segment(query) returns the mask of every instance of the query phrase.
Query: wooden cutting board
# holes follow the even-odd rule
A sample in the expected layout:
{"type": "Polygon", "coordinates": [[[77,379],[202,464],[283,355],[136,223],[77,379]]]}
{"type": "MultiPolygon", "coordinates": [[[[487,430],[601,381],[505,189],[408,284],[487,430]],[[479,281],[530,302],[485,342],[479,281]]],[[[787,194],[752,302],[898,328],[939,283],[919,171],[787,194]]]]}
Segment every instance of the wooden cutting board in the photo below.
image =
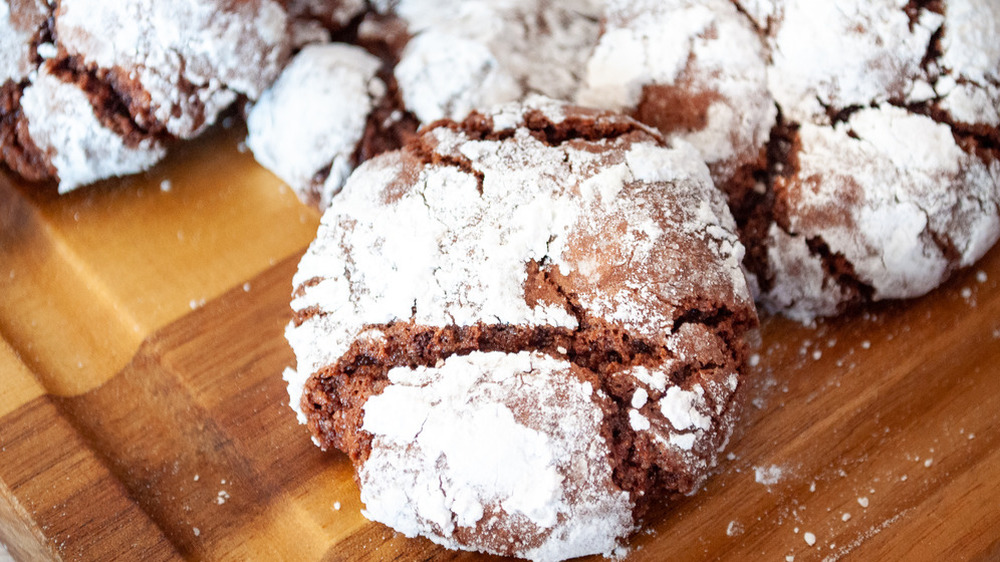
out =
{"type": "MultiPolygon", "coordinates": [[[[63,197],[0,174],[0,540],[18,560],[194,559],[217,560],[305,560],[466,559],[474,555],[449,552],[423,539],[408,539],[363,518],[350,464],[342,454],[319,452],[289,410],[281,372],[294,358],[283,338],[292,274],[318,223],[318,217],[240,148],[242,129],[221,129],[182,149],[148,175],[106,182],[63,197]]],[[[628,560],[887,560],[999,559],[1000,548],[1000,250],[923,299],[874,307],[867,313],[806,327],[778,318],[764,319],[752,374],[754,386],[744,429],[734,438],[715,475],[697,495],[656,509],[629,545],[628,560]]]]}

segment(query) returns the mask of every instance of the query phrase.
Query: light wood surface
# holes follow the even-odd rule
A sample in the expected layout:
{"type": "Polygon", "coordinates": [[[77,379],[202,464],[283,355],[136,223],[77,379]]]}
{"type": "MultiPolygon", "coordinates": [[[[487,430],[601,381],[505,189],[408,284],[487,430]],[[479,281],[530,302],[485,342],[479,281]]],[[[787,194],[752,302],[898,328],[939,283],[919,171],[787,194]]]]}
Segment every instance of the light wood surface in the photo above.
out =
{"type": "MultiPolygon", "coordinates": [[[[318,223],[318,214],[300,205],[288,189],[237,148],[243,132],[222,129],[172,155],[165,164],[143,176],[107,182],[61,198],[0,173],[0,539],[22,560],[190,559],[219,560],[357,560],[474,558],[444,550],[423,539],[407,539],[363,518],[350,464],[343,455],[318,451],[289,409],[280,371],[294,359],[281,334],[288,320],[291,276],[318,223]]],[[[926,298],[874,307],[870,312],[806,327],[774,317],[764,320],[745,425],[715,474],[698,494],[655,510],[629,545],[628,560],[823,560],[996,560],[1000,556],[1000,253],[997,249],[926,298]]]]}

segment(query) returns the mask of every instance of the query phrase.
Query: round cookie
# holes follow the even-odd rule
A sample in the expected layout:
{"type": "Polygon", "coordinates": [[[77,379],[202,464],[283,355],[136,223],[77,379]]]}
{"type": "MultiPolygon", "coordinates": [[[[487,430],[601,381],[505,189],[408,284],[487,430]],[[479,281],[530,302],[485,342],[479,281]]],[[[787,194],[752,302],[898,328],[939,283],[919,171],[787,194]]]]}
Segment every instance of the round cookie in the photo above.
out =
{"type": "Polygon", "coordinates": [[[579,104],[626,112],[641,121],[660,130],[666,137],[684,139],[698,148],[706,161],[716,183],[737,206],[759,182],[753,175],[766,168],[766,146],[777,114],[768,88],[766,68],[768,53],[754,23],[729,0],[645,0],[641,1],[611,0],[605,3],[602,34],[587,63],[586,76],[575,99],[579,104]]]}
{"type": "Polygon", "coordinates": [[[782,115],[772,141],[770,226],[744,241],[753,248],[749,268],[757,274],[763,306],[803,320],[838,313],[854,302],[920,296],[940,284],[954,269],[974,263],[1000,237],[1000,170],[998,101],[1000,97],[1000,48],[994,38],[1000,31],[1000,5],[983,0],[899,4],[888,0],[829,3],[803,0],[776,1],[768,31],[773,63],[768,73],[770,87],[782,115]]]}
{"type": "Polygon", "coordinates": [[[265,92],[249,111],[247,119],[248,131],[247,144],[258,162],[270,170],[291,186],[303,202],[325,209],[355,166],[359,147],[365,132],[369,115],[387,94],[386,86],[377,76],[382,61],[360,48],[344,44],[308,45],[295,56],[270,89],[265,92]]]}
{"type": "Polygon", "coordinates": [[[757,320],[740,263],[743,255],[732,218],[695,150],[683,142],[668,146],[656,132],[626,117],[535,98],[457,122],[443,121],[425,129],[401,151],[386,153],[359,166],[324,216],[317,236],[294,278],[294,319],[285,333],[297,357],[297,368],[286,371],[291,403],[319,446],[346,451],[356,466],[366,515],[410,536],[423,535],[445,546],[546,560],[613,551],[651,501],[695,491],[725,445],[738,415],[746,332],[757,320]]]}
{"type": "MultiPolygon", "coordinates": [[[[162,158],[166,143],[195,136],[214,123],[220,112],[241,97],[255,99],[277,75],[289,52],[287,18],[281,6],[271,0],[231,3],[214,0],[179,0],[175,2],[64,0],[51,7],[18,0],[0,17],[24,27],[25,14],[44,9],[43,24],[32,34],[26,75],[23,54],[17,51],[19,77],[6,82],[0,113],[4,159],[14,169],[30,180],[56,179],[61,192],[107,177],[141,171],[162,158]]],[[[0,42],[6,61],[8,51],[24,41],[0,42]]]]}
{"type": "Polygon", "coordinates": [[[591,1],[567,3],[535,0],[514,0],[501,2],[453,0],[446,2],[422,0],[395,0],[375,4],[382,13],[392,14],[404,22],[411,37],[400,55],[394,71],[406,107],[424,124],[443,118],[462,119],[470,110],[522,99],[531,94],[539,94],[558,99],[571,100],[583,73],[585,60],[599,33],[599,4],[591,1]]]}

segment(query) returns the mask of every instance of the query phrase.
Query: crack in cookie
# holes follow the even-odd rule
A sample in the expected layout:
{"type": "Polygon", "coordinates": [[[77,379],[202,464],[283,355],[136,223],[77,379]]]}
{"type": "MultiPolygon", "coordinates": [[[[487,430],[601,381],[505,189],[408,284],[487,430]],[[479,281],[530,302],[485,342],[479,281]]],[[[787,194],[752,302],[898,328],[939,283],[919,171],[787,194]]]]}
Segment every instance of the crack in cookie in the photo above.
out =
{"type": "Polygon", "coordinates": [[[325,216],[317,240],[303,258],[295,280],[294,318],[286,333],[297,357],[297,368],[286,373],[291,401],[321,447],[345,450],[355,464],[368,515],[409,535],[420,534],[453,547],[532,557],[570,556],[609,551],[653,501],[698,489],[725,443],[739,414],[740,374],[747,351],[742,335],[757,322],[740,263],[742,251],[722,195],[713,189],[706,168],[687,145],[668,147],[656,133],[628,118],[539,99],[424,128],[400,153],[387,153],[360,166],[325,216]],[[477,474],[499,470],[492,451],[467,458],[467,451],[480,449],[478,434],[493,441],[514,466],[489,486],[477,474]],[[539,481],[544,490],[523,496],[517,467],[553,477],[539,481]],[[514,436],[527,445],[505,449],[514,436]]]}

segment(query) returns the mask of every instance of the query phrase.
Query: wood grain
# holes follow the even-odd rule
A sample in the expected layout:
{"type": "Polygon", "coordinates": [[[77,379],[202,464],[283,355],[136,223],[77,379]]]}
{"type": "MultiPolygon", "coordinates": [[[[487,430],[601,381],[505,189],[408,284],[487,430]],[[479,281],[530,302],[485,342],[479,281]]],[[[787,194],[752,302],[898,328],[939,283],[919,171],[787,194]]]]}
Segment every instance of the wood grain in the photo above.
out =
{"type": "Polygon", "coordinates": [[[244,130],[218,128],[207,136],[181,148],[148,174],[107,181],[60,197],[50,185],[24,185],[0,170],[0,304],[0,333],[19,353],[51,394],[77,395],[101,384],[127,364],[143,340],[163,326],[304,247],[314,236],[319,214],[301,204],[280,181],[256,165],[250,155],[237,149],[244,130]]]}
{"type": "MultiPolygon", "coordinates": [[[[424,539],[408,539],[364,519],[350,464],[342,454],[319,452],[288,408],[281,371],[294,360],[283,338],[292,275],[317,219],[235,147],[241,132],[219,131],[196,150],[179,155],[153,173],[60,199],[0,176],[0,372],[0,539],[22,560],[185,559],[210,560],[296,560],[479,559],[473,555],[446,551],[424,539]],[[198,240],[190,245],[177,242],[180,229],[198,240]],[[172,177],[171,192],[160,191],[159,182],[172,177]]],[[[992,560],[1000,556],[1000,252],[996,250],[924,299],[873,307],[870,311],[807,328],[776,317],[764,320],[744,428],[702,492],[656,509],[630,544],[628,560],[825,560],[992,560]]]]}

